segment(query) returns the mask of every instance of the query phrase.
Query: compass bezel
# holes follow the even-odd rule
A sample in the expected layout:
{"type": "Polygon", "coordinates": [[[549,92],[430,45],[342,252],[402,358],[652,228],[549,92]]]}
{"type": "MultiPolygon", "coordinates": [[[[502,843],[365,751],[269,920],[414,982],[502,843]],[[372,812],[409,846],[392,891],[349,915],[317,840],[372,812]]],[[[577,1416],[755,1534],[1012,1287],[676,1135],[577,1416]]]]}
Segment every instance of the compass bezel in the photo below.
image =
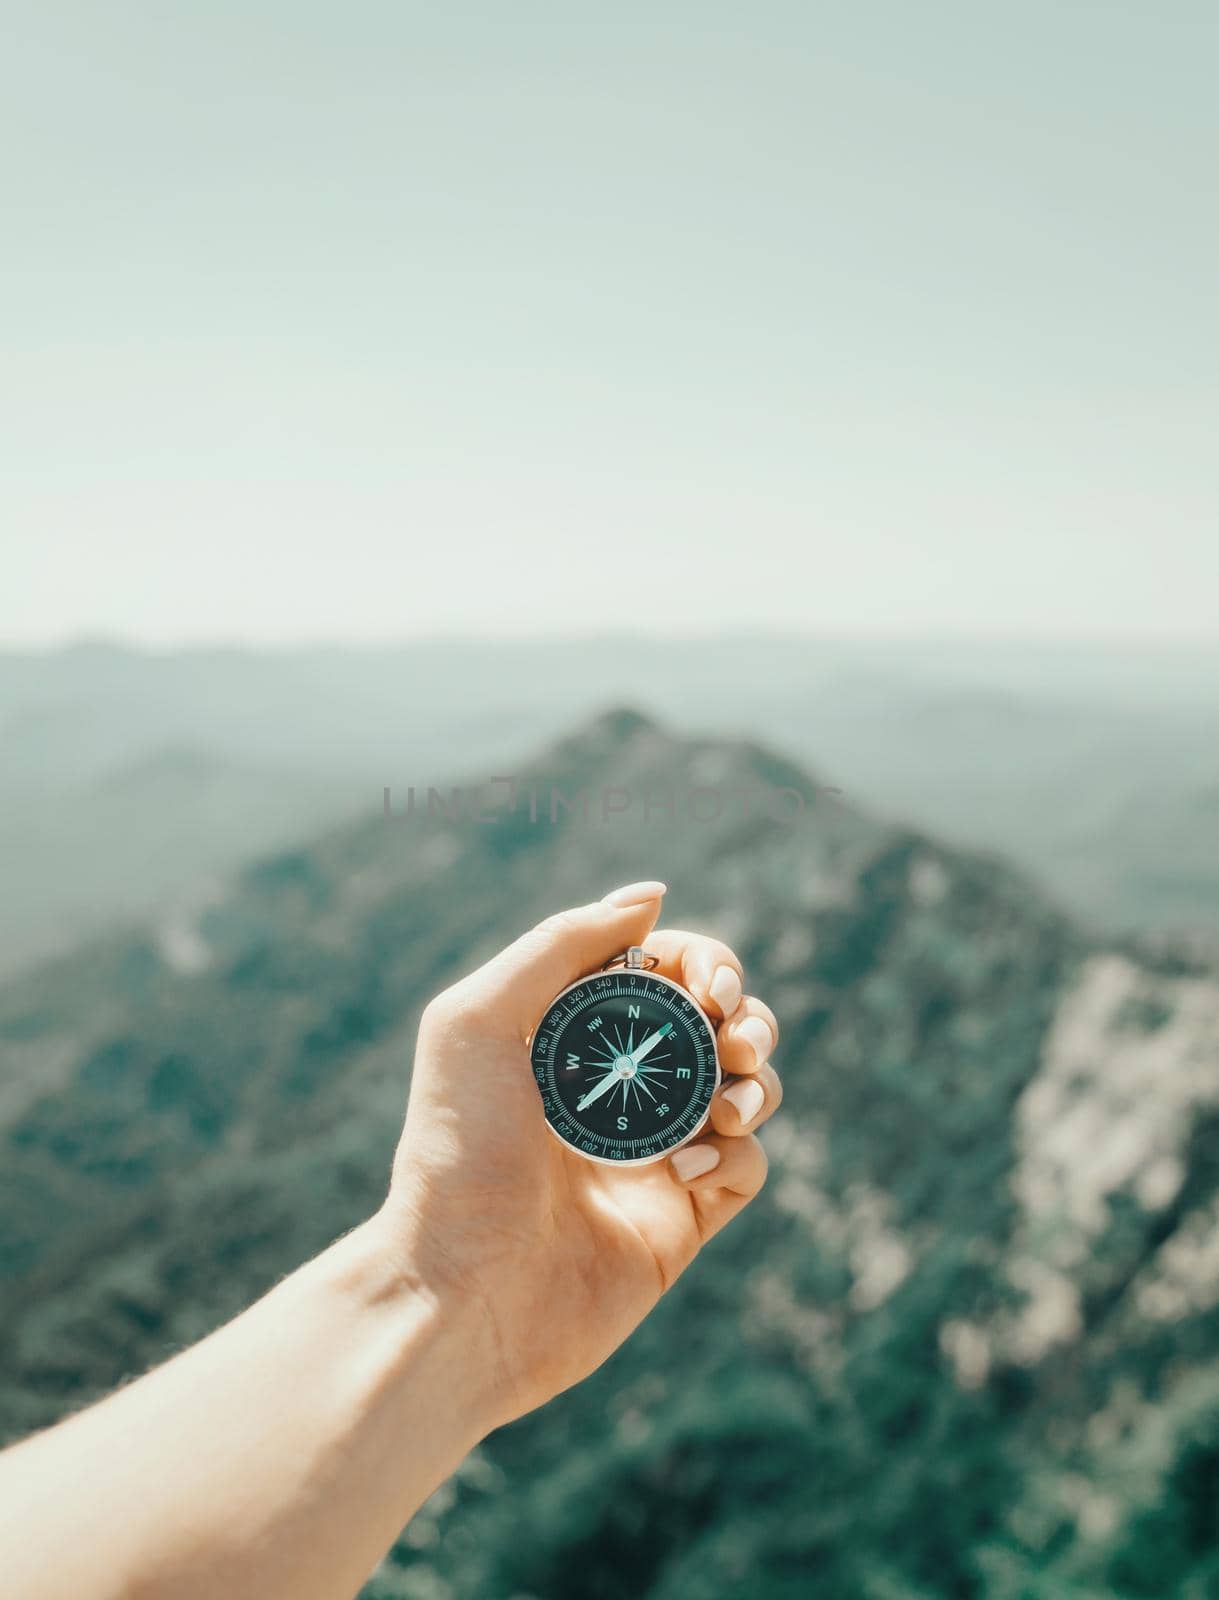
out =
{"type": "Polygon", "coordinates": [[[548,1004],[527,1042],[530,1059],[530,1070],[539,1091],[539,1101],[546,1127],[559,1143],[583,1159],[612,1168],[642,1167],[659,1163],[698,1137],[705,1129],[710,1117],[711,1102],[723,1079],[723,1075],[718,1053],[718,1039],[715,1024],[700,1004],[685,986],[649,968],[616,967],[586,974],[555,994],[548,1004]],[[625,977],[664,987],[676,992],[690,1006],[705,1029],[710,1040],[714,1073],[705,1108],[697,1124],[680,1139],[651,1154],[633,1157],[600,1155],[582,1148],[564,1135],[554,1124],[546,1112],[545,1100],[546,1088],[539,1075],[533,1054],[533,1047],[542,1023],[565,997],[606,977],[615,978],[625,977]]]}

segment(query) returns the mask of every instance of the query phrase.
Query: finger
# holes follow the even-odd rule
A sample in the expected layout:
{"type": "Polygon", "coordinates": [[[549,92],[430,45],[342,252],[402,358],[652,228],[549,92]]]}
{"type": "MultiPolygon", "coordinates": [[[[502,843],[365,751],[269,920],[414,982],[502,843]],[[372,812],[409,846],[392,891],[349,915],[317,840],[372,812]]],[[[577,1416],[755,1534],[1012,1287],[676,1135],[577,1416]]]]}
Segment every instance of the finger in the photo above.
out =
{"type": "Polygon", "coordinates": [[[737,1010],[717,1032],[717,1049],[723,1072],[731,1074],[755,1074],[770,1057],[778,1041],[778,1023],[769,1007],[754,996],[745,996],[737,1010]]]}
{"type": "Polygon", "coordinates": [[[762,1189],[768,1170],[767,1156],[759,1140],[751,1135],[741,1138],[726,1138],[721,1135],[712,1135],[700,1139],[674,1153],[669,1162],[673,1175],[691,1195],[698,1216],[701,1236],[706,1239],[740,1211],[762,1189]]]}
{"type": "Polygon", "coordinates": [[[717,1091],[711,1103],[710,1120],[716,1132],[725,1136],[738,1138],[754,1131],[777,1110],[782,1100],[782,1086],[778,1073],[768,1064],[762,1064],[755,1073],[748,1076],[728,1078],[717,1091]]]}
{"type": "Polygon", "coordinates": [[[657,972],[683,985],[715,1021],[728,1017],[739,1007],[742,994],[742,966],[734,952],[721,941],[706,935],[674,929],[662,929],[652,933],[647,940],[647,951],[658,958],[657,972]]]}
{"type": "Polygon", "coordinates": [[[526,1040],[555,994],[647,937],[658,916],[666,885],[657,881],[645,881],[613,891],[602,900],[551,915],[455,987],[461,999],[483,1008],[488,1021],[526,1040]]]}

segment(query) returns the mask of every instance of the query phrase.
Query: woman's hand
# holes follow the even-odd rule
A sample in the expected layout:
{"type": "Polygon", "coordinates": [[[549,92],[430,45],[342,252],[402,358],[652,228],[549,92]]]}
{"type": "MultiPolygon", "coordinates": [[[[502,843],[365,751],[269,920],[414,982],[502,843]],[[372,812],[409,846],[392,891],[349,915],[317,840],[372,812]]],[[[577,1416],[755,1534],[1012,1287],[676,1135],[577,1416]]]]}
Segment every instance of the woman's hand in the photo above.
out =
{"type": "Polygon", "coordinates": [[[198,1345],[55,1427],[0,1454],[0,1565],[9,1591],[38,1600],[161,1600],[343,1600],[353,1594],[404,1523],[486,1432],[588,1374],[625,1338],[698,1251],[761,1187],[767,1164],[753,1131],[779,1103],[779,1082],[766,1060],[777,1035],[772,1015],[758,1000],[742,999],[739,962],[717,941],[675,932],[652,933],[664,886],[642,883],[544,923],[426,1008],[405,1124],[388,1198],[379,1212],[198,1345]],[[711,1132],[658,1165],[621,1171],[581,1160],[547,1132],[526,1039],[557,991],[645,937],[663,972],[686,985],[719,1025],[719,1058],[729,1077],[712,1102],[711,1132]]]}
{"type": "Polygon", "coordinates": [[[479,1308],[485,1341],[481,1358],[495,1366],[494,1421],[499,1424],[546,1401],[596,1368],[628,1335],[716,1231],[741,1210],[762,1186],[768,1163],[755,1131],[780,1104],[781,1084],[768,1059],[778,1037],[774,1014],[759,1000],[742,994],[742,967],[733,952],[714,939],[673,930],[653,932],[665,887],[649,881],[616,891],[601,901],[550,917],[483,967],[434,999],[422,1018],[405,1126],[385,1207],[377,1220],[406,1271],[440,1298],[479,1308]],[[662,1163],[620,1170],[582,1159],[551,1136],[530,1064],[528,1038],[555,994],[631,946],[645,943],[662,973],[685,986],[716,1024],[724,1082],[713,1099],[708,1130],[662,1163]]]}

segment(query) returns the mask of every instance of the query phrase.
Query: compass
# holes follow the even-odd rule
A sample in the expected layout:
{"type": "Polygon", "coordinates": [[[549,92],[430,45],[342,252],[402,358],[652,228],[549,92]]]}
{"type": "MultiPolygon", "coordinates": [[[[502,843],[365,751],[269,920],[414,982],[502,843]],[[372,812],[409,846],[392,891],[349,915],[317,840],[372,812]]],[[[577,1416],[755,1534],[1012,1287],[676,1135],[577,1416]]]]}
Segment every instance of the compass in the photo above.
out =
{"type": "Polygon", "coordinates": [[[721,1078],[712,1023],[682,986],[649,970],[657,960],[634,946],[600,972],[581,979],[555,996],[531,1039],[531,1061],[551,1131],[573,1151],[589,1159],[618,1165],[657,1162],[696,1136],[707,1121],[711,1100],[721,1078]]]}

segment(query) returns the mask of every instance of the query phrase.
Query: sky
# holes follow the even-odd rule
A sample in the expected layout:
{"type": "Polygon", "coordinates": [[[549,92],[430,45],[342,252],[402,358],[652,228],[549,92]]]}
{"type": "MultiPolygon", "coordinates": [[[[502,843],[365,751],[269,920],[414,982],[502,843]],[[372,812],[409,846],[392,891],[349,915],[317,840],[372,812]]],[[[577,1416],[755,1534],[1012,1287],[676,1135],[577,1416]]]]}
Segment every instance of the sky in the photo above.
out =
{"type": "Polygon", "coordinates": [[[585,634],[624,628],[674,634],[745,630],[1215,639],[1219,634],[1219,215],[1213,189],[1219,143],[1219,8],[1206,3],[772,3],[320,3],[212,0],[200,7],[45,0],[6,8],[0,70],[0,645],[43,645],[101,635],[161,646],[198,642],[388,641],[432,633],[585,634]]]}

